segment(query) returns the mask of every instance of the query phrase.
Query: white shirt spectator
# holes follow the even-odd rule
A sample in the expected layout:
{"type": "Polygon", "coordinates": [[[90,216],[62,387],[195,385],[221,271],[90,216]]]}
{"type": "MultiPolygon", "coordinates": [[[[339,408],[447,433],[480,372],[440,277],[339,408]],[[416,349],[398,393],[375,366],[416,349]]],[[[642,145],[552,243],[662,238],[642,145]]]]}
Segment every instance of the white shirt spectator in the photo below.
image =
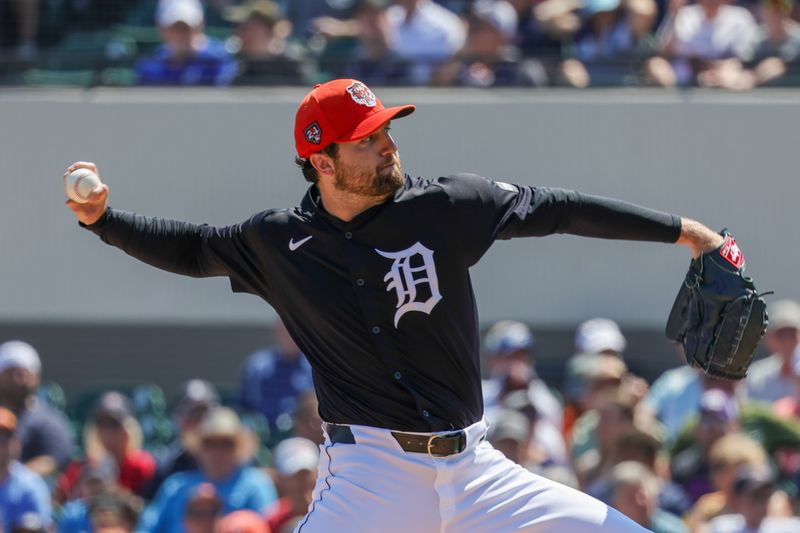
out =
{"type": "Polygon", "coordinates": [[[751,58],[758,39],[758,27],[753,17],[748,10],[742,7],[722,5],[714,19],[708,19],[702,6],[695,4],[682,7],[678,10],[671,28],[666,32],[667,36],[674,31],[674,38],[672,52],[679,56],[707,59],[719,59],[733,56],[746,61],[751,58]]]}
{"type": "Polygon", "coordinates": [[[795,392],[795,381],[791,375],[785,376],[781,374],[782,360],[781,356],[776,353],[764,359],[754,362],[751,366],[746,379],[747,394],[749,399],[772,403],[787,396],[793,396],[795,392]]]}
{"type": "Polygon", "coordinates": [[[396,5],[389,7],[386,14],[389,25],[389,48],[398,58],[417,62],[411,68],[411,81],[416,84],[424,84],[429,81],[434,68],[437,63],[452,56],[463,46],[466,37],[464,25],[459,17],[447,9],[428,0],[420,0],[409,17],[404,6],[396,5]]]}
{"type": "Polygon", "coordinates": [[[743,516],[739,514],[727,514],[716,517],[710,521],[708,533],[795,533],[800,530],[800,518],[793,517],[781,518],[768,517],[763,520],[757,530],[747,527],[743,516]]]}

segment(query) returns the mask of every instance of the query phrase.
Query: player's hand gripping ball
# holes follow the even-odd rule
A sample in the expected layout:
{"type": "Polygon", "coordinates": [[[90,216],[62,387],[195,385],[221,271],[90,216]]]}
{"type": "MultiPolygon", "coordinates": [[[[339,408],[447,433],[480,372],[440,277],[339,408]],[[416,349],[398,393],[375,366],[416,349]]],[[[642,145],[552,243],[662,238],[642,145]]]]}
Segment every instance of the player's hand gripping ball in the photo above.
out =
{"type": "Polygon", "coordinates": [[[91,194],[101,183],[100,179],[96,173],[86,168],[79,168],[64,176],[65,192],[69,199],[81,204],[87,203],[91,194]]]}

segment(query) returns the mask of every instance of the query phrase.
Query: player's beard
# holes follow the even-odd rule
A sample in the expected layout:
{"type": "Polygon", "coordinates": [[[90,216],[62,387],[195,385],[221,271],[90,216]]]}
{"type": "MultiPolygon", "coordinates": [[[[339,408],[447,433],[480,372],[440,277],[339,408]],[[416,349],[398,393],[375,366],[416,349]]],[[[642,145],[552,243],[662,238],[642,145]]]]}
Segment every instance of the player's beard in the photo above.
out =
{"type": "Polygon", "coordinates": [[[402,186],[404,179],[399,154],[395,154],[373,169],[364,169],[346,165],[339,160],[336,165],[334,186],[338,190],[361,196],[378,197],[385,197],[392,194],[402,186]],[[388,163],[394,163],[392,167],[385,168],[388,163]]]}

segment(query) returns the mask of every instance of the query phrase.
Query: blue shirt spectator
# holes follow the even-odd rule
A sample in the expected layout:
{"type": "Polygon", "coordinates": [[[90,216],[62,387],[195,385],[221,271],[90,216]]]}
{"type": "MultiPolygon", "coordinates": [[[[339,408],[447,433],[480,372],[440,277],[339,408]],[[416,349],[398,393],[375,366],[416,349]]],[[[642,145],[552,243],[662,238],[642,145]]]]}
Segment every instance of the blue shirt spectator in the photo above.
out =
{"type": "Polygon", "coordinates": [[[59,533],[85,533],[93,531],[90,520],[88,508],[84,500],[78,499],[66,503],[61,509],[57,519],[59,533]]]}
{"type": "Polygon", "coordinates": [[[271,480],[260,469],[244,466],[249,459],[246,432],[235,412],[222,406],[211,409],[198,429],[199,446],[198,455],[200,469],[171,475],[162,485],[155,498],[142,514],[137,531],[157,533],[179,533],[184,531],[183,525],[188,502],[195,488],[204,483],[212,485],[222,505],[222,515],[239,510],[250,510],[261,514],[277,500],[277,493],[271,480]]]}
{"type": "Polygon", "coordinates": [[[240,395],[240,404],[245,409],[256,411],[264,415],[273,427],[278,417],[284,413],[290,414],[294,412],[298,395],[313,388],[311,366],[289,335],[284,325],[279,321],[275,327],[277,346],[256,352],[249,357],[242,372],[240,395]]]}
{"type": "Polygon", "coordinates": [[[51,519],[50,492],[44,480],[34,472],[18,462],[15,458],[19,449],[19,442],[15,435],[17,424],[16,416],[8,409],[0,408],[0,531],[10,531],[33,518],[44,526],[49,526],[51,519]]]}
{"type": "Polygon", "coordinates": [[[277,494],[273,484],[265,474],[256,468],[246,466],[240,468],[228,478],[220,482],[212,482],[200,471],[183,472],[173,475],[165,481],[154,500],[144,511],[137,531],[147,532],[174,533],[183,531],[183,522],[184,512],[192,490],[202,483],[211,482],[219,497],[224,502],[223,515],[238,510],[249,510],[262,513],[277,500],[277,494]]]}
{"type": "Polygon", "coordinates": [[[139,85],[205,85],[224,86],[229,85],[237,74],[238,67],[234,59],[221,42],[212,39],[205,35],[203,29],[203,10],[198,0],[162,0],[158,5],[156,17],[161,37],[164,43],[157,50],[153,57],[140,60],[135,67],[139,85]]]}

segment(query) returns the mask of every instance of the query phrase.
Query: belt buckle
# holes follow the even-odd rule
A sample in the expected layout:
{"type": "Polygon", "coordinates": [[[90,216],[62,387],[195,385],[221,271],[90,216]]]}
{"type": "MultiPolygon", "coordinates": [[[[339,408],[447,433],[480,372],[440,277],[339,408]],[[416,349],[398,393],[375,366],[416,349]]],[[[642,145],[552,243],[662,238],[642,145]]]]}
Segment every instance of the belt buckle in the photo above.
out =
{"type": "Polygon", "coordinates": [[[428,455],[435,459],[440,459],[452,455],[463,452],[466,447],[466,433],[462,430],[441,435],[432,435],[428,438],[427,445],[427,450],[428,455]],[[451,438],[454,437],[459,437],[464,440],[459,440],[458,450],[450,454],[438,455],[433,453],[432,449],[435,439],[440,438],[451,438]]]}

